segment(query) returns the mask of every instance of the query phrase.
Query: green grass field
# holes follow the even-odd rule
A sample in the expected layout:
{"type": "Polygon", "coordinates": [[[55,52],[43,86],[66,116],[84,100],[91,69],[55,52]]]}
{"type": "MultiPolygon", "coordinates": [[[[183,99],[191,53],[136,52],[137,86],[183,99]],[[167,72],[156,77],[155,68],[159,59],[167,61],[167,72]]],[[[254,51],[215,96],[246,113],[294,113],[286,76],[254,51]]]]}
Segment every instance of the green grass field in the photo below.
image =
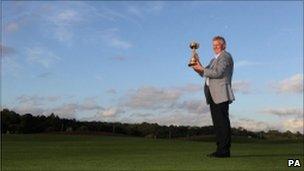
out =
{"type": "Polygon", "coordinates": [[[33,134],[29,135],[3,135],[2,144],[2,170],[28,170],[32,171],[41,170],[48,170],[52,171],[59,170],[69,170],[73,171],[80,170],[212,170],[216,171],[225,170],[239,170],[243,171],[250,170],[302,170],[304,162],[303,155],[303,144],[299,142],[298,143],[286,142],[260,142],[232,143],[231,158],[209,158],[205,155],[215,150],[215,143],[211,142],[204,142],[180,140],[160,139],[151,139],[131,137],[106,136],[96,135],[71,135],[49,134],[33,134]],[[287,168],[287,159],[290,158],[297,158],[301,160],[302,168],[287,168]]]}

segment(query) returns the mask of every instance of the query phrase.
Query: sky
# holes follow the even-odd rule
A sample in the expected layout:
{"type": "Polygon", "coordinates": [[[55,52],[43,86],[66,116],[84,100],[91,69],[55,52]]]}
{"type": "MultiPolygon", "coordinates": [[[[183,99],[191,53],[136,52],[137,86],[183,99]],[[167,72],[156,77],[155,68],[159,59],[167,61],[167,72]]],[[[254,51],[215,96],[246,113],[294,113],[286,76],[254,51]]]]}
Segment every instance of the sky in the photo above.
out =
{"type": "Polygon", "coordinates": [[[254,1],[244,2],[238,1],[216,2],[202,1],[136,1],[116,1],[112,2],[98,1],[2,1],[1,74],[1,108],[7,108],[21,114],[30,113],[34,115],[49,115],[53,113],[63,118],[75,118],[82,121],[98,121],[132,123],[148,122],[163,125],[205,126],[212,125],[209,107],[206,103],[203,91],[204,79],[187,66],[191,53],[189,42],[194,41],[201,43],[198,51],[202,64],[206,66],[214,56],[212,49],[212,37],[220,35],[226,39],[228,52],[232,55],[234,62],[234,70],[232,84],[235,100],[229,107],[230,120],[232,127],[241,127],[254,131],[275,129],[282,131],[303,132],[303,1],[254,1]]]}

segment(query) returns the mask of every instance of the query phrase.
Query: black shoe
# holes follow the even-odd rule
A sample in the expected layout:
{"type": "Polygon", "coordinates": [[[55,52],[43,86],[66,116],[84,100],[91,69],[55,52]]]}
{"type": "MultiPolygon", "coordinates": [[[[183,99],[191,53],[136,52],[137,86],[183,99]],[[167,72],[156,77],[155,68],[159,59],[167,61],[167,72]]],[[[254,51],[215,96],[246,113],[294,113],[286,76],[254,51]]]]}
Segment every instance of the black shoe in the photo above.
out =
{"type": "Polygon", "coordinates": [[[227,153],[217,153],[215,157],[224,158],[226,158],[230,157],[230,152],[225,152],[227,153]]]}
{"type": "Polygon", "coordinates": [[[217,152],[213,152],[213,153],[206,155],[209,157],[224,158],[230,157],[230,152],[222,153],[217,152]]]}

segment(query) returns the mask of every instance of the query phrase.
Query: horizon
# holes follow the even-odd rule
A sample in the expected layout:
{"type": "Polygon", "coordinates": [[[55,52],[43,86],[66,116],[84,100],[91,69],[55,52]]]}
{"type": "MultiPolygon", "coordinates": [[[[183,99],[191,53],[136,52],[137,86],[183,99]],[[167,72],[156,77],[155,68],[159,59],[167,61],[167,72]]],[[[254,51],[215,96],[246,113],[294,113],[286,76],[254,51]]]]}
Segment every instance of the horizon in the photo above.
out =
{"type": "Polygon", "coordinates": [[[177,2],[162,1],[134,2],[121,1],[109,2],[64,1],[42,2],[2,1],[1,86],[1,109],[7,108],[21,114],[46,115],[53,113],[61,117],[74,118],[80,121],[95,121],[136,123],[156,123],[160,125],[182,125],[201,126],[212,125],[209,108],[206,104],[202,86],[205,80],[187,66],[191,52],[188,44],[194,40],[200,43],[198,53],[202,63],[206,66],[213,57],[212,38],[219,34],[226,39],[228,52],[232,55],[234,62],[234,71],[232,81],[235,98],[229,109],[231,127],[241,127],[253,131],[269,130],[273,129],[281,131],[303,132],[303,1],[282,2],[238,2],[181,1],[177,2]]]}
{"type": "MultiPolygon", "coordinates": [[[[143,121],[144,122],[136,122],[132,123],[122,122],[114,122],[108,121],[110,122],[99,120],[101,121],[94,121],[96,120],[90,121],[84,121],[78,120],[74,118],[63,118],[58,115],[57,115],[54,113],[52,113],[48,115],[43,114],[39,115],[34,115],[30,113],[19,114],[14,111],[7,109],[9,112],[13,112],[19,115],[19,116],[30,115],[32,116],[30,117],[40,117],[44,116],[45,117],[49,117],[52,115],[56,117],[59,117],[59,119],[75,120],[77,122],[94,122],[110,124],[116,124],[114,123],[123,124],[128,124],[132,125],[133,124],[137,125],[138,124],[140,125],[145,123],[150,124],[155,124],[158,126],[172,127],[170,126],[177,127],[200,128],[209,127],[213,127],[213,125],[205,125],[201,126],[191,125],[173,125],[175,124],[167,125],[162,125],[155,122],[155,123],[143,121]]],[[[285,132],[278,130],[274,129],[264,130],[255,131],[251,130],[241,127],[231,127],[231,129],[235,129],[239,130],[239,129],[248,131],[249,132],[257,133],[262,132],[267,133],[273,131],[277,131],[281,133],[291,132],[292,134],[296,134],[300,133],[300,135],[302,135],[304,134],[298,131],[294,132],[293,132],[289,130],[283,131],[285,132]]],[[[112,132],[110,131],[88,131],[91,132],[112,132]]],[[[5,108],[0,112],[3,112],[5,108]]],[[[67,131],[68,130],[64,130],[63,132],[67,131]]],[[[75,131],[77,131],[77,127],[76,130],[72,130],[75,131]]],[[[71,127],[67,127],[67,129],[69,128],[71,127]]],[[[46,132],[42,132],[40,133],[44,133],[46,132]]],[[[62,132],[62,129],[61,131],[58,132],[62,132]]],[[[195,136],[197,135],[192,135],[195,136]]],[[[84,126],[83,124],[82,126],[84,126]]],[[[57,132],[56,130],[55,132],[57,132]]],[[[203,135],[205,135],[204,133],[203,135]]]]}

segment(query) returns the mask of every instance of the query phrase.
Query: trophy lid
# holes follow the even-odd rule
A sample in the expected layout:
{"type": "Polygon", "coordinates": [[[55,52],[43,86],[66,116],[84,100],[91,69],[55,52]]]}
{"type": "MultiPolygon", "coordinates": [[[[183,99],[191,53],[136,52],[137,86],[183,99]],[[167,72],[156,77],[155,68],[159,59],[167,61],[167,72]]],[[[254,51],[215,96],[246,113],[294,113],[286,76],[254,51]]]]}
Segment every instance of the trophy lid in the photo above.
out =
{"type": "Polygon", "coordinates": [[[190,43],[189,47],[192,49],[198,49],[199,47],[199,43],[194,41],[190,43]]]}

